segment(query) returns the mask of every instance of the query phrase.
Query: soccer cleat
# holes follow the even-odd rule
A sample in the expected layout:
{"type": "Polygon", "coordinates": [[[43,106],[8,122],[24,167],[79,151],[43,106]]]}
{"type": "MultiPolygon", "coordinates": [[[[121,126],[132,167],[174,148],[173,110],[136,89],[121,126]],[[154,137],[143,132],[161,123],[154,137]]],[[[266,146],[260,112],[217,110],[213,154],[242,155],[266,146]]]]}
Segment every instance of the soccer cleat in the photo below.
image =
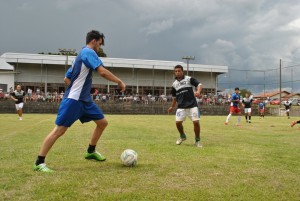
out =
{"type": "Polygon", "coordinates": [[[179,145],[184,141],[187,139],[185,138],[179,138],[176,142],[177,145],[179,145]]]}
{"type": "Polygon", "coordinates": [[[228,125],[228,122],[225,122],[225,125],[228,125]]]}
{"type": "Polygon", "coordinates": [[[22,120],[22,117],[19,117],[19,120],[22,120]]]}
{"type": "Polygon", "coordinates": [[[35,165],[34,164],[33,169],[34,171],[45,172],[49,173],[54,172],[54,171],[48,168],[45,163],[41,163],[43,164],[35,165]]]}
{"type": "Polygon", "coordinates": [[[296,121],[292,121],[294,122],[291,122],[291,127],[292,127],[298,123],[296,121]]]}
{"type": "Polygon", "coordinates": [[[196,143],[195,141],[195,146],[199,148],[202,148],[203,147],[201,143],[199,142],[201,141],[197,141],[196,143]]]}
{"type": "Polygon", "coordinates": [[[89,159],[87,160],[93,159],[99,161],[105,161],[106,159],[104,156],[99,153],[100,152],[94,151],[96,152],[90,153],[86,152],[85,157],[85,159],[89,159]]]}
{"type": "Polygon", "coordinates": [[[251,123],[251,120],[249,120],[248,123],[251,123]]]}

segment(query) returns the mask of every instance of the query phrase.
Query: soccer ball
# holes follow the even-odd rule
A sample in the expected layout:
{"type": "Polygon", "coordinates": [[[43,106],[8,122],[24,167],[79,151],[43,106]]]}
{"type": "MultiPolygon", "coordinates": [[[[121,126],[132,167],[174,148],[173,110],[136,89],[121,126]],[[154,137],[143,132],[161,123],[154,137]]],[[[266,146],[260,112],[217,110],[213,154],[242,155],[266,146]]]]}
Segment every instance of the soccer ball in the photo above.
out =
{"type": "Polygon", "coordinates": [[[138,153],[131,149],[127,149],[123,151],[120,158],[123,165],[130,167],[136,166],[137,162],[138,153]]]}

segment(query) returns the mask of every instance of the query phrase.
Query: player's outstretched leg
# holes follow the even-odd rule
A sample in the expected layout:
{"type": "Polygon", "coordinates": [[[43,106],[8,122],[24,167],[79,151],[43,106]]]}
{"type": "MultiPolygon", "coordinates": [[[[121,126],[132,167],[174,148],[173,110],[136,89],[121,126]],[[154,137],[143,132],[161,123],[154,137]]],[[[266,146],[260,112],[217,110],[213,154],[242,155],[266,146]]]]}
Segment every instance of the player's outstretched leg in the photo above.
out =
{"type": "Polygon", "coordinates": [[[300,119],[299,121],[295,121],[291,122],[291,127],[295,126],[296,124],[300,124],[300,119]]]}
{"type": "Polygon", "coordinates": [[[184,141],[186,140],[186,136],[184,132],[184,127],[183,129],[182,121],[176,121],[176,126],[178,131],[180,135],[180,137],[176,142],[177,145],[179,145],[184,141]]]}
{"type": "Polygon", "coordinates": [[[201,148],[202,148],[202,145],[200,141],[200,122],[198,121],[193,121],[194,126],[195,140],[195,146],[201,148]]]}
{"type": "Polygon", "coordinates": [[[230,118],[232,114],[230,113],[229,113],[226,119],[225,125],[228,125],[229,121],[230,118]]]}
{"type": "Polygon", "coordinates": [[[45,139],[43,143],[36,161],[33,167],[33,168],[35,171],[46,172],[52,172],[54,171],[50,169],[46,166],[45,162],[45,159],[47,154],[58,138],[64,134],[68,128],[69,127],[60,126],[56,126],[48,135],[45,139]]]}

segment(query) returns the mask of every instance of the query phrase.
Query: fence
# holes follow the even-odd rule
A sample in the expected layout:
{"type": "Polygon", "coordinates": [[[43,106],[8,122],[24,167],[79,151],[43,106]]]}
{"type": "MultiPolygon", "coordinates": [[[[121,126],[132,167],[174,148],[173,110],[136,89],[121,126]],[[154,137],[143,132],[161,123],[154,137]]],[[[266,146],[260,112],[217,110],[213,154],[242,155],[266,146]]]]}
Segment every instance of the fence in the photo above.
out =
{"type": "MultiPolygon", "coordinates": [[[[148,104],[143,104],[131,102],[126,102],[106,101],[105,103],[101,102],[95,102],[102,110],[106,114],[168,114],[167,111],[170,105],[170,102],[151,102],[148,104]]],[[[23,113],[57,113],[59,106],[60,102],[36,102],[28,101],[25,105],[23,109],[23,113]]],[[[201,115],[228,115],[229,109],[229,104],[223,105],[199,105],[201,115]]],[[[14,102],[10,100],[2,100],[0,103],[0,113],[15,113],[15,109],[14,102]]],[[[279,115],[279,108],[266,108],[265,115],[275,115],[275,116],[279,115]]],[[[292,108],[291,116],[299,116],[300,112],[300,108],[292,108]]],[[[259,111],[257,106],[253,106],[252,111],[252,115],[258,115],[259,111]]]]}

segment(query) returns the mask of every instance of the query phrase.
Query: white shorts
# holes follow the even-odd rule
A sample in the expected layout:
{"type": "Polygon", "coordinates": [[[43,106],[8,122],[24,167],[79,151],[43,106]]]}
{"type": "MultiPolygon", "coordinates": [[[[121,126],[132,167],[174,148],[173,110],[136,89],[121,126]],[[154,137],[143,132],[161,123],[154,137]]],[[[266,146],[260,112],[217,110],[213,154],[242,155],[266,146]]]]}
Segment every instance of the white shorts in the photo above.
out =
{"type": "Polygon", "coordinates": [[[200,112],[198,108],[199,107],[192,107],[194,108],[182,109],[177,109],[176,114],[176,121],[184,121],[186,118],[187,115],[192,121],[199,121],[200,119],[200,112]]]}
{"type": "Polygon", "coordinates": [[[251,113],[252,109],[251,111],[251,108],[244,108],[245,115],[247,113],[251,113]]]}
{"type": "Polygon", "coordinates": [[[22,102],[23,103],[15,104],[16,110],[19,110],[23,108],[24,103],[22,102]]]}
{"type": "Polygon", "coordinates": [[[291,111],[289,110],[291,109],[288,109],[287,108],[286,113],[291,111]]]}

